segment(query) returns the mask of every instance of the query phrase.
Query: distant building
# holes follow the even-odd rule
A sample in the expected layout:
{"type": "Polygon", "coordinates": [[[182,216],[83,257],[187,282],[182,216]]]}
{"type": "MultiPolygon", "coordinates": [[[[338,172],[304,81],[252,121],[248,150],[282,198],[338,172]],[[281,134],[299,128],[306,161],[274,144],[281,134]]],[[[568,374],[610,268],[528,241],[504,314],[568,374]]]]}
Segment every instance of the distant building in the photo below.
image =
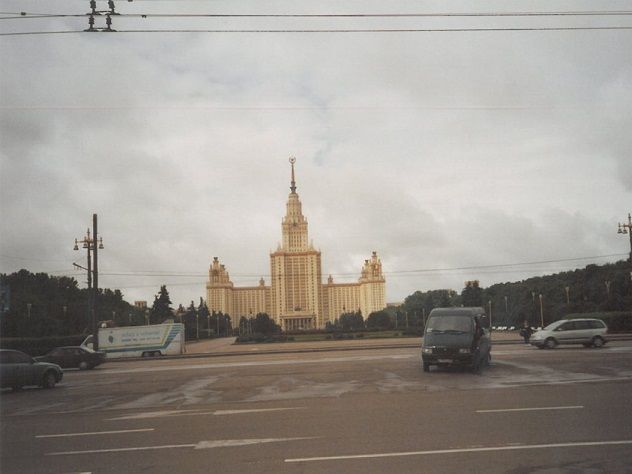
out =
{"type": "Polygon", "coordinates": [[[134,306],[137,308],[142,310],[147,308],[147,301],[134,301],[134,306]]]}
{"type": "Polygon", "coordinates": [[[380,260],[375,251],[364,263],[357,283],[335,283],[330,274],[326,283],[322,283],[321,254],[308,240],[308,224],[302,213],[302,206],[297,193],[294,171],[295,160],[291,158],[291,186],[286,208],[286,214],[282,221],[282,241],[276,250],[270,254],[271,276],[271,285],[267,286],[262,278],[257,286],[235,288],[224,265],[215,256],[210,266],[207,286],[207,305],[210,311],[220,311],[231,316],[236,324],[241,316],[253,316],[259,313],[267,313],[285,330],[323,328],[327,322],[332,322],[345,312],[361,311],[364,317],[385,307],[385,281],[380,260]]]}

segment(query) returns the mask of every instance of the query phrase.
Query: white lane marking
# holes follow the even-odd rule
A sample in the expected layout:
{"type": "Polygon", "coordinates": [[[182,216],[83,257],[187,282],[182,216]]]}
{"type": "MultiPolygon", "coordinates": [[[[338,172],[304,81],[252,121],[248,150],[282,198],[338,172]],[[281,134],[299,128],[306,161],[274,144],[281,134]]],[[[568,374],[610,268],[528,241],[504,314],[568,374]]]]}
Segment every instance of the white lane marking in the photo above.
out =
{"type": "Polygon", "coordinates": [[[285,459],[285,463],[341,460],[379,458],[440,454],[449,454],[516,450],[540,449],[551,448],[567,448],[593,446],[624,445],[628,445],[632,444],[632,440],[618,440],[612,441],[577,442],[571,443],[540,444],[536,445],[512,445],[474,448],[452,449],[403,452],[351,455],[317,457],[305,458],[285,459]]]}
{"type": "Polygon", "coordinates": [[[79,455],[84,454],[110,453],[115,452],[127,452],[131,451],[152,450],[166,449],[183,448],[194,448],[197,444],[182,444],[180,445],[167,445],[157,446],[135,447],[123,448],[101,449],[77,451],[56,452],[46,453],[45,456],[79,455]]]}
{"type": "Polygon", "coordinates": [[[197,444],[194,449],[209,449],[221,447],[227,447],[242,446],[267,443],[314,439],[316,437],[295,437],[291,438],[278,438],[256,439],[228,440],[202,441],[197,444]]]}
{"type": "Polygon", "coordinates": [[[65,437],[88,436],[98,435],[117,434],[127,433],[140,432],[154,431],[154,428],[147,428],[143,429],[119,430],[108,431],[75,433],[56,434],[40,435],[36,435],[35,438],[48,438],[65,437]]]}
{"type": "Polygon", "coordinates": [[[225,415],[240,414],[253,413],[270,412],[290,410],[299,410],[307,408],[305,407],[281,407],[277,408],[270,408],[252,409],[230,410],[217,410],[212,414],[217,416],[221,415],[225,415]]]}
{"type": "Polygon", "coordinates": [[[247,413],[272,412],[290,410],[296,410],[305,409],[305,407],[280,407],[278,408],[243,409],[239,410],[216,410],[212,411],[194,410],[174,410],[147,412],[140,413],[112,418],[106,419],[106,421],[114,421],[123,420],[142,419],[166,417],[185,416],[193,416],[210,415],[217,416],[238,414],[247,413]]]}
{"type": "Polygon", "coordinates": [[[182,448],[205,449],[236,446],[243,446],[266,443],[294,441],[299,440],[315,439],[315,437],[296,437],[294,438],[277,438],[255,439],[229,440],[216,440],[202,441],[192,444],[148,446],[117,448],[74,451],[56,452],[46,453],[47,456],[79,455],[84,454],[98,454],[120,452],[125,452],[149,450],[172,449],[182,448]]]}
{"type": "Polygon", "coordinates": [[[523,408],[501,409],[477,410],[476,409],[476,413],[486,413],[509,412],[515,412],[534,411],[557,410],[584,409],[584,406],[558,406],[556,407],[541,407],[523,408]]]}
{"type": "Polygon", "coordinates": [[[368,356],[359,356],[307,359],[303,360],[299,359],[257,361],[199,364],[169,366],[151,367],[143,367],[127,369],[104,369],[100,370],[100,374],[121,374],[147,372],[176,371],[215,368],[251,367],[254,366],[299,365],[325,363],[364,361],[404,359],[417,358],[418,354],[412,355],[390,355],[368,356]]]}
{"type": "Polygon", "coordinates": [[[162,411],[144,412],[141,413],[106,419],[106,421],[129,420],[140,419],[144,419],[166,417],[174,416],[195,415],[199,415],[213,413],[211,412],[205,412],[197,410],[166,410],[162,411]]]}

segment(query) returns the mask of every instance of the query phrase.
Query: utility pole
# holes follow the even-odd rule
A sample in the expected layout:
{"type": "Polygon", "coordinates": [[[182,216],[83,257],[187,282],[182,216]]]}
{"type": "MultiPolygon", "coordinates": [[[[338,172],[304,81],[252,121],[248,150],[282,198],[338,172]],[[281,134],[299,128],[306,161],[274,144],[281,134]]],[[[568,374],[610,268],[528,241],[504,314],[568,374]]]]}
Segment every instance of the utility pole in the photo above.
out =
{"type": "Polygon", "coordinates": [[[618,229],[617,233],[622,234],[629,234],[630,244],[630,251],[629,262],[632,263],[632,216],[629,212],[628,217],[628,223],[618,223],[618,229]]]}
{"type": "MultiPolygon", "coordinates": [[[[98,303],[98,247],[96,244],[98,234],[97,231],[97,214],[93,214],[93,238],[94,242],[93,263],[93,283],[94,281],[93,290],[93,303],[92,326],[94,342],[93,349],[98,352],[98,329],[97,325],[98,303]]],[[[101,243],[99,248],[103,248],[102,243],[101,243]]]]}
{"type": "MultiPolygon", "coordinates": [[[[97,214],[93,214],[93,228],[92,237],[90,234],[90,229],[88,228],[86,235],[81,241],[75,239],[74,251],[79,251],[79,242],[87,251],[87,280],[88,289],[90,296],[90,309],[89,313],[90,325],[94,340],[93,346],[94,350],[98,350],[97,319],[97,307],[98,303],[97,299],[98,293],[98,249],[104,249],[102,239],[97,239],[97,214]]],[[[84,269],[80,265],[74,264],[72,265],[84,269]]]]}

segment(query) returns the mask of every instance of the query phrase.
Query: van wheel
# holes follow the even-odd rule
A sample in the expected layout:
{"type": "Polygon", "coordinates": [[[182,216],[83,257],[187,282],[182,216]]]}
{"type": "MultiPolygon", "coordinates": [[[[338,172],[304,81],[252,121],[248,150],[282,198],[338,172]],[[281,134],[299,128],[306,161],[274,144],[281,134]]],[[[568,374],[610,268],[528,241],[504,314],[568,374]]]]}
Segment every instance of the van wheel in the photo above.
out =
{"type": "Polygon", "coordinates": [[[549,338],[547,339],[546,339],[544,344],[547,349],[554,349],[557,345],[558,344],[556,340],[553,338],[549,338]]]}
{"type": "Polygon", "coordinates": [[[593,338],[592,342],[592,346],[596,348],[599,348],[603,347],[604,343],[604,341],[601,337],[597,336],[593,338]]]}

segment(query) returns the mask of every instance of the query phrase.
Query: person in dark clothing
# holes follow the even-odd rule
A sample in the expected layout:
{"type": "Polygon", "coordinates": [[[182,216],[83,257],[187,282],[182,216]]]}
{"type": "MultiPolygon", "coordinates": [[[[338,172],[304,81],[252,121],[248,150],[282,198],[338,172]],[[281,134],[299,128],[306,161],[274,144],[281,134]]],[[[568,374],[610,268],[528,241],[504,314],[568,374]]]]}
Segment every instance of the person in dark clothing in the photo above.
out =
{"type": "Polygon", "coordinates": [[[525,344],[529,344],[529,341],[533,331],[527,320],[523,321],[523,326],[520,331],[520,335],[523,337],[524,341],[525,344]]]}

